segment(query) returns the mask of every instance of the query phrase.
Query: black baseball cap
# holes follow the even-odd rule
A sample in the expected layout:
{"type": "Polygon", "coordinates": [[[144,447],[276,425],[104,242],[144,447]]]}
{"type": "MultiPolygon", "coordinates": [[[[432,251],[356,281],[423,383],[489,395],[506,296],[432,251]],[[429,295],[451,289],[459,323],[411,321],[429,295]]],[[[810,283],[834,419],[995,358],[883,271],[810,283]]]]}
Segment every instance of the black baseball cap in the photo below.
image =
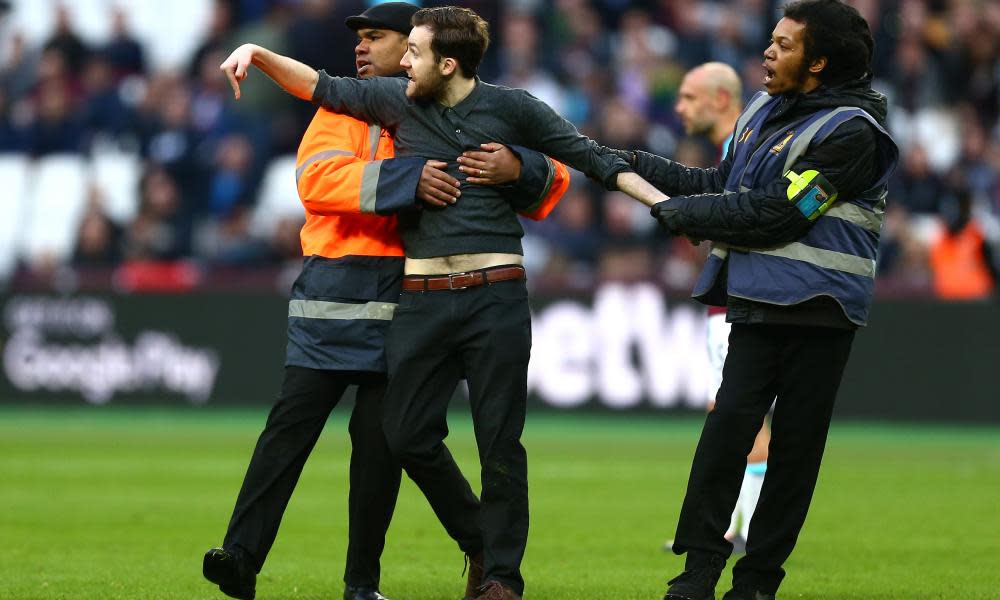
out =
{"type": "Polygon", "coordinates": [[[351,16],[345,19],[346,26],[352,30],[357,31],[363,28],[387,29],[408,35],[412,29],[411,20],[414,13],[418,11],[419,7],[406,2],[386,2],[371,7],[364,11],[361,15],[351,16]]]}

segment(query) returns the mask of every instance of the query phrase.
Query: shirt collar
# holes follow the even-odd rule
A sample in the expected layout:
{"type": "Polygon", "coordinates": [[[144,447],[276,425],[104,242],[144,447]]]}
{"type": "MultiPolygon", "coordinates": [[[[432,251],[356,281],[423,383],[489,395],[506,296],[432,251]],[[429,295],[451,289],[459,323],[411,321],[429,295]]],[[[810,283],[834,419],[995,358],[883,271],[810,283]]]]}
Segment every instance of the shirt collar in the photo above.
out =
{"type": "Polygon", "coordinates": [[[484,88],[485,87],[479,77],[475,76],[475,85],[471,92],[461,101],[456,105],[452,107],[448,107],[438,103],[439,110],[443,115],[449,108],[454,112],[463,118],[467,118],[478,103],[483,94],[484,88]]]}

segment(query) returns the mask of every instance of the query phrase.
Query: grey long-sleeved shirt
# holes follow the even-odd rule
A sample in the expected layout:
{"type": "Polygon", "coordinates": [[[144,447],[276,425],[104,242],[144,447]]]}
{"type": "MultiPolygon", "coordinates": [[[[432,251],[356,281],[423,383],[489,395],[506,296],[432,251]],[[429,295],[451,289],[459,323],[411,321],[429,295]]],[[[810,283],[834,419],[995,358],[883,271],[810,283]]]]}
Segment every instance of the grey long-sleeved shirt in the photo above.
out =
{"type": "MultiPolygon", "coordinates": [[[[378,124],[393,132],[397,157],[415,156],[448,162],[447,172],[463,182],[466,177],[455,161],[464,151],[478,150],[481,143],[493,142],[526,147],[543,153],[576,169],[614,189],[615,175],[631,169],[620,157],[602,152],[601,148],[548,106],[525,91],[488,84],[477,79],[474,90],[455,107],[446,107],[436,102],[414,102],[405,96],[407,80],[399,78],[337,79],[321,71],[312,101],[329,110],[378,124]]],[[[497,252],[523,254],[520,240],[524,233],[514,211],[500,189],[495,186],[463,184],[460,200],[453,206],[399,212],[399,226],[407,256],[414,258],[427,258],[469,253],[497,252]]]]}

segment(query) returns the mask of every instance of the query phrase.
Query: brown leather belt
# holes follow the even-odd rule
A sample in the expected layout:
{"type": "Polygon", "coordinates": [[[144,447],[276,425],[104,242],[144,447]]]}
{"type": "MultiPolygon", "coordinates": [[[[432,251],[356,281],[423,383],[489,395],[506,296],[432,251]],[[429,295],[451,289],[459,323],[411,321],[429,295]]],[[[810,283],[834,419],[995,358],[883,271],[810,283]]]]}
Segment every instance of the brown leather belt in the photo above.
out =
{"type": "Polygon", "coordinates": [[[445,275],[408,275],[403,278],[403,291],[419,291],[458,290],[501,281],[514,280],[522,280],[526,278],[525,271],[522,266],[501,266],[445,275]]]}

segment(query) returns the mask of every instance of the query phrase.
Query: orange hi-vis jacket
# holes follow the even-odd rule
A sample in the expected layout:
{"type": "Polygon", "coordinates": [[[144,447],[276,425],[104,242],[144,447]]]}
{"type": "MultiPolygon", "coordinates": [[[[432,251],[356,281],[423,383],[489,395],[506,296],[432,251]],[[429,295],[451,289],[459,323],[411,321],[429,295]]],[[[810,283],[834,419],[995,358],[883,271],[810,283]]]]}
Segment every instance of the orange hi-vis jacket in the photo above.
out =
{"type": "MultiPolygon", "coordinates": [[[[385,372],[384,337],[400,294],[405,252],[397,228],[396,212],[421,209],[414,195],[426,160],[420,157],[394,157],[393,137],[379,126],[321,109],[316,113],[298,148],[295,174],[298,192],[307,216],[300,235],[305,260],[302,272],[293,285],[288,315],[288,341],[286,365],[316,369],[385,372]]],[[[534,151],[517,148],[522,163],[521,178],[512,188],[512,208],[529,218],[540,219],[548,215],[568,188],[570,176],[565,166],[534,151]]]]}
{"type": "Polygon", "coordinates": [[[985,237],[977,222],[971,219],[960,232],[952,234],[946,231],[931,247],[929,261],[932,269],[934,289],[938,297],[953,300],[975,300],[989,297],[994,287],[994,283],[983,249],[985,237]]]}
{"type": "Polygon", "coordinates": [[[425,159],[419,158],[394,158],[393,138],[378,125],[368,124],[347,116],[321,110],[316,113],[298,148],[295,173],[298,193],[306,212],[306,223],[300,233],[303,255],[336,258],[350,255],[403,257],[404,253],[401,241],[396,231],[396,218],[393,210],[376,213],[377,195],[380,182],[384,188],[382,167],[391,161],[395,199],[411,206],[425,159]]]}

